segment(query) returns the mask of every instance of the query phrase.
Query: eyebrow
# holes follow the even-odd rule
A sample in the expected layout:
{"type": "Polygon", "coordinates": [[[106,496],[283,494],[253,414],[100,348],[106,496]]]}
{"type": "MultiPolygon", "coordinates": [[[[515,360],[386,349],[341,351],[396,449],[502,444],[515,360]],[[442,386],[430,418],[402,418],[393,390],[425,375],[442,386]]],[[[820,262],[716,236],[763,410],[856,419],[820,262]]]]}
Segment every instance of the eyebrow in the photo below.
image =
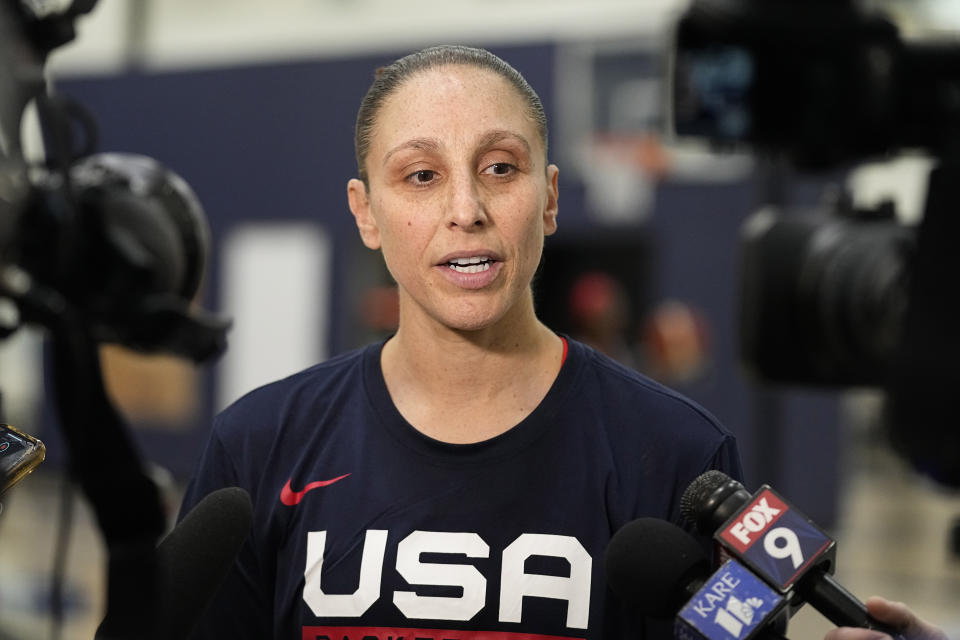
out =
{"type": "MultiPolygon", "coordinates": [[[[479,140],[478,149],[485,150],[505,140],[514,140],[521,144],[528,155],[532,152],[529,141],[523,136],[512,131],[497,129],[485,133],[479,140]]],[[[435,152],[441,148],[441,143],[435,138],[420,137],[405,141],[387,151],[384,156],[383,163],[384,167],[393,155],[402,151],[410,149],[435,152]]]]}
{"type": "Polygon", "coordinates": [[[385,166],[391,157],[397,153],[404,150],[410,149],[428,151],[437,151],[441,146],[439,141],[433,138],[413,138],[402,143],[392,148],[385,153],[382,164],[385,166]]]}
{"type": "Polygon", "coordinates": [[[500,142],[506,140],[513,140],[519,142],[523,147],[528,156],[531,152],[531,147],[526,138],[521,135],[511,131],[505,130],[492,130],[481,137],[478,148],[485,149],[495,145],[500,142]]]}

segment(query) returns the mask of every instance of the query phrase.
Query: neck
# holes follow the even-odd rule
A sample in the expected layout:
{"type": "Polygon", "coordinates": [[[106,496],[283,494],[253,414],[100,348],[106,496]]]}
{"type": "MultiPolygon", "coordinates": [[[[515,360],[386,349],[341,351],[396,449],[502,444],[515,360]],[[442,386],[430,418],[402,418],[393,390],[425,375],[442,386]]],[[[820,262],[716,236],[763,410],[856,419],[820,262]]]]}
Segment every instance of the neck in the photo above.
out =
{"type": "Polygon", "coordinates": [[[557,335],[535,318],[531,300],[528,313],[520,314],[512,321],[504,321],[476,331],[461,331],[435,325],[427,326],[402,322],[397,334],[385,344],[381,358],[381,364],[390,394],[400,412],[414,427],[435,438],[451,442],[479,441],[509,429],[536,407],[554,381],[561,365],[562,344],[557,335]]]}
{"type": "Polygon", "coordinates": [[[434,327],[428,329],[430,336],[424,335],[426,331],[401,327],[384,348],[384,360],[391,359],[415,376],[416,380],[438,392],[449,392],[451,383],[459,381],[469,382],[475,394],[480,388],[504,386],[504,374],[516,370],[516,363],[532,362],[541,354],[551,350],[558,342],[558,338],[550,329],[534,318],[532,322],[525,322],[505,329],[499,326],[472,331],[463,331],[434,327]],[[497,374],[483,377],[484,373],[497,374]]]}

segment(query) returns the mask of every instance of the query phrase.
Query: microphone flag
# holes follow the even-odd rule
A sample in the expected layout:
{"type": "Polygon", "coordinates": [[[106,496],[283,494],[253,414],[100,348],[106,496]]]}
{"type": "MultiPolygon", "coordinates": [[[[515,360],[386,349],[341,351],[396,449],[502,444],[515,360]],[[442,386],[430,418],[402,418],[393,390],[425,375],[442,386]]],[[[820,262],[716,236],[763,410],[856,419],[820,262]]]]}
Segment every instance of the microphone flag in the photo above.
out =
{"type": "Polygon", "coordinates": [[[783,593],[788,592],[797,580],[812,567],[826,561],[832,562],[835,555],[835,541],[808,518],[767,485],[763,485],[743,507],[732,516],[715,534],[715,539],[735,556],[783,593]]]}
{"type": "Polygon", "coordinates": [[[768,621],[773,620],[786,604],[785,598],[740,563],[732,559],[727,561],[710,576],[678,613],[674,625],[674,637],[678,640],[748,640],[756,635],[768,621]]]}

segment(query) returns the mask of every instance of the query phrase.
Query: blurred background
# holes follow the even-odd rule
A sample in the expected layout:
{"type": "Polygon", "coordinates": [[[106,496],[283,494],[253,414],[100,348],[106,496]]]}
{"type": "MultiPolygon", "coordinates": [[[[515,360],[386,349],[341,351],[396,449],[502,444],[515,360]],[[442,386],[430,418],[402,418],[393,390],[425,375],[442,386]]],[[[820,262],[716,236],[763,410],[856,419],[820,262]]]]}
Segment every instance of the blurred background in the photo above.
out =
{"type": "MultiPolygon", "coordinates": [[[[901,600],[960,639],[960,492],[917,473],[889,443],[880,418],[882,395],[872,388],[827,389],[765,384],[745,372],[738,355],[737,323],[742,223],[764,205],[815,207],[842,187],[864,204],[892,199],[903,222],[922,216],[930,159],[916,153],[812,176],[743,152],[713,154],[705,145],[665,138],[664,68],[672,26],[687,3],[679,0],[521,0],[493,5],[472,0],[399,4],[391,0],[288,0],[268,4],[251,0],[100,0],[92,13],[77,20],[77,40],[53,52],[47,70],[54,88],[87,106],[100,128],[99,149],[152,155],[178,173],[196,190],[210,226],[210,251],[198,303],[234,318],[227,353],[211,367],[170,356],[144,356],[119,347],[103,348],[104,373],[111,396],[130,423],[138,445],[162,489],[170,520],[209,432],[211,415],[249,389],[390,333],[397,319],[395,291],[378,255],[363,248],[346,205],[346,181],[355,174],[352,140],[355,111],[377,67],[423,45],[455,42],[486,47],[513,64],[539,92],[551,122],[551,160],[561,166],[559,232],[547,241],[543,270],[535,285],[538,310],[549,326],[583,340],[699,401],[738,435],[749,490],[768,482],[839,540],[837,578],[862,600],[874,593],[901,600]]],[[[47,461],[4,496],[0,527],[0,632],[18,638],[90,638],[104,611],[104,548],[85,501],[62,475],[66,452],[44,388],[43,333],[26,327],[0,343],[0,374],[4,419],[47,443],[47,461]]],[[[872,2],[890,14],[907,38],[960,34],[960,3],[947,0],[872,2]]],[[[791,621],[788,637],[818,639],[831,625],[808,606],[791,621]]],[[[29,120],[24,124],[27,154],[38,148],[29,120]]]]}

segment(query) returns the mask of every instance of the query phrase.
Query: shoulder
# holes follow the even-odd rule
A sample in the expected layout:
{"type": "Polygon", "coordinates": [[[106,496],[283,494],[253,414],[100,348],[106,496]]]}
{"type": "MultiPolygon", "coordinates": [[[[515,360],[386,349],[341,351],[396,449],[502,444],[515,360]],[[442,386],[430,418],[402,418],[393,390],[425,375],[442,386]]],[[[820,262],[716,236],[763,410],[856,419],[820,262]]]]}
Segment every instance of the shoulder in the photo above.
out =
{"type": "Polygon", "coordinates": [[[357,424],[349,412],[360,412],[365,405],[361,400],[365,392],[363,380],[363,362],[378,345],[371,345],[332,358],[299,372],[249,391],[217,414],[214,418],[211,433],[200,465],[228,468],[242,486],[250,487],[257,484],[271,467],[286,469],[306,450],[314,450],[329,440],[331,433],[342,425],[357,424]]]}
{"type": "Polygon", "coordinates": [[[693,399],[611,359],[584,344],[572,342],[569,350],[579,361],[579,373],[574,392],[579,420],[589,429],[612,467],[611,504],[615,505],[612,521],[622,524],[635,517],[651,516],[681,523],[679,504],[682,493],[696,477],[710,469],[717,469],[738,480],[742,479],[742,467],[735,436],[720,420],[693,399]]]}
{"type": "Polygon", "coordinates": [[[705,432],[726,435],[730,433],[713,414],[691,398],[624,365],[582,343],[571,341],[571,353],[577,353],[582,362],[581,382],[585,393],[598,399],[602,398],[605,405],[613,409],[628,412],[636,420],[650,419],[669,420],[671,425],[696,425],[705,432]]]}
{"type": "Polygon", "coordinates": [[[362,378],[362,362],[365,354],[377,345],[371,345],[366,347],[350,351],[334,357],[278,380],[263,385],[248,392],[232,403],[219,414],[224,417],[229,417],[265,406],[275,409],[286,401],[308,394],[319,394],[339,390],[351,377],[362,378]]]}
{"type": "Polygon", "coordinates": [[[229,440],[236,437],[238,431],[248,435],[260,431],[276,431],[280,425],[303,414],[334,403],[347,401],[350,394],[363,393],[363,361],[380,345],[370,345],[337,356],[286,377],[251,390],[233,402],[215,416],[214,431],[223,439],[229,440]]]}
{"type": "Polygon", "coordinates": [[[239,486],[249,491],[256,505],[262,495],[271,505],[284,482],[301,462],[313,460],[322,452],[339,442],[338,438],[361,438],[361,431],[354,427],[362,423],[369,403],[365,402],[364,363],[377,360],[379,345],[375,344],[336,356],[309,368],[249,391],[215,416],[211,432],[184,500],[187,507],[212,490],[225,486],[239,486]]]}
{"type": "Polygon", "coordinates": [[[690,478],[710,468],[718,468],[739,479],[741,472],[738,449],[735,436],[717,417],[693,399],[611,359],[582,343],[571,341],[570,353],[579,360],[579,374],[575,392],[583,419],[598,430],[614,459],[629,458],[630,465],[642,460],[651,468],[667,473],[672,470],[690,478]]]}

